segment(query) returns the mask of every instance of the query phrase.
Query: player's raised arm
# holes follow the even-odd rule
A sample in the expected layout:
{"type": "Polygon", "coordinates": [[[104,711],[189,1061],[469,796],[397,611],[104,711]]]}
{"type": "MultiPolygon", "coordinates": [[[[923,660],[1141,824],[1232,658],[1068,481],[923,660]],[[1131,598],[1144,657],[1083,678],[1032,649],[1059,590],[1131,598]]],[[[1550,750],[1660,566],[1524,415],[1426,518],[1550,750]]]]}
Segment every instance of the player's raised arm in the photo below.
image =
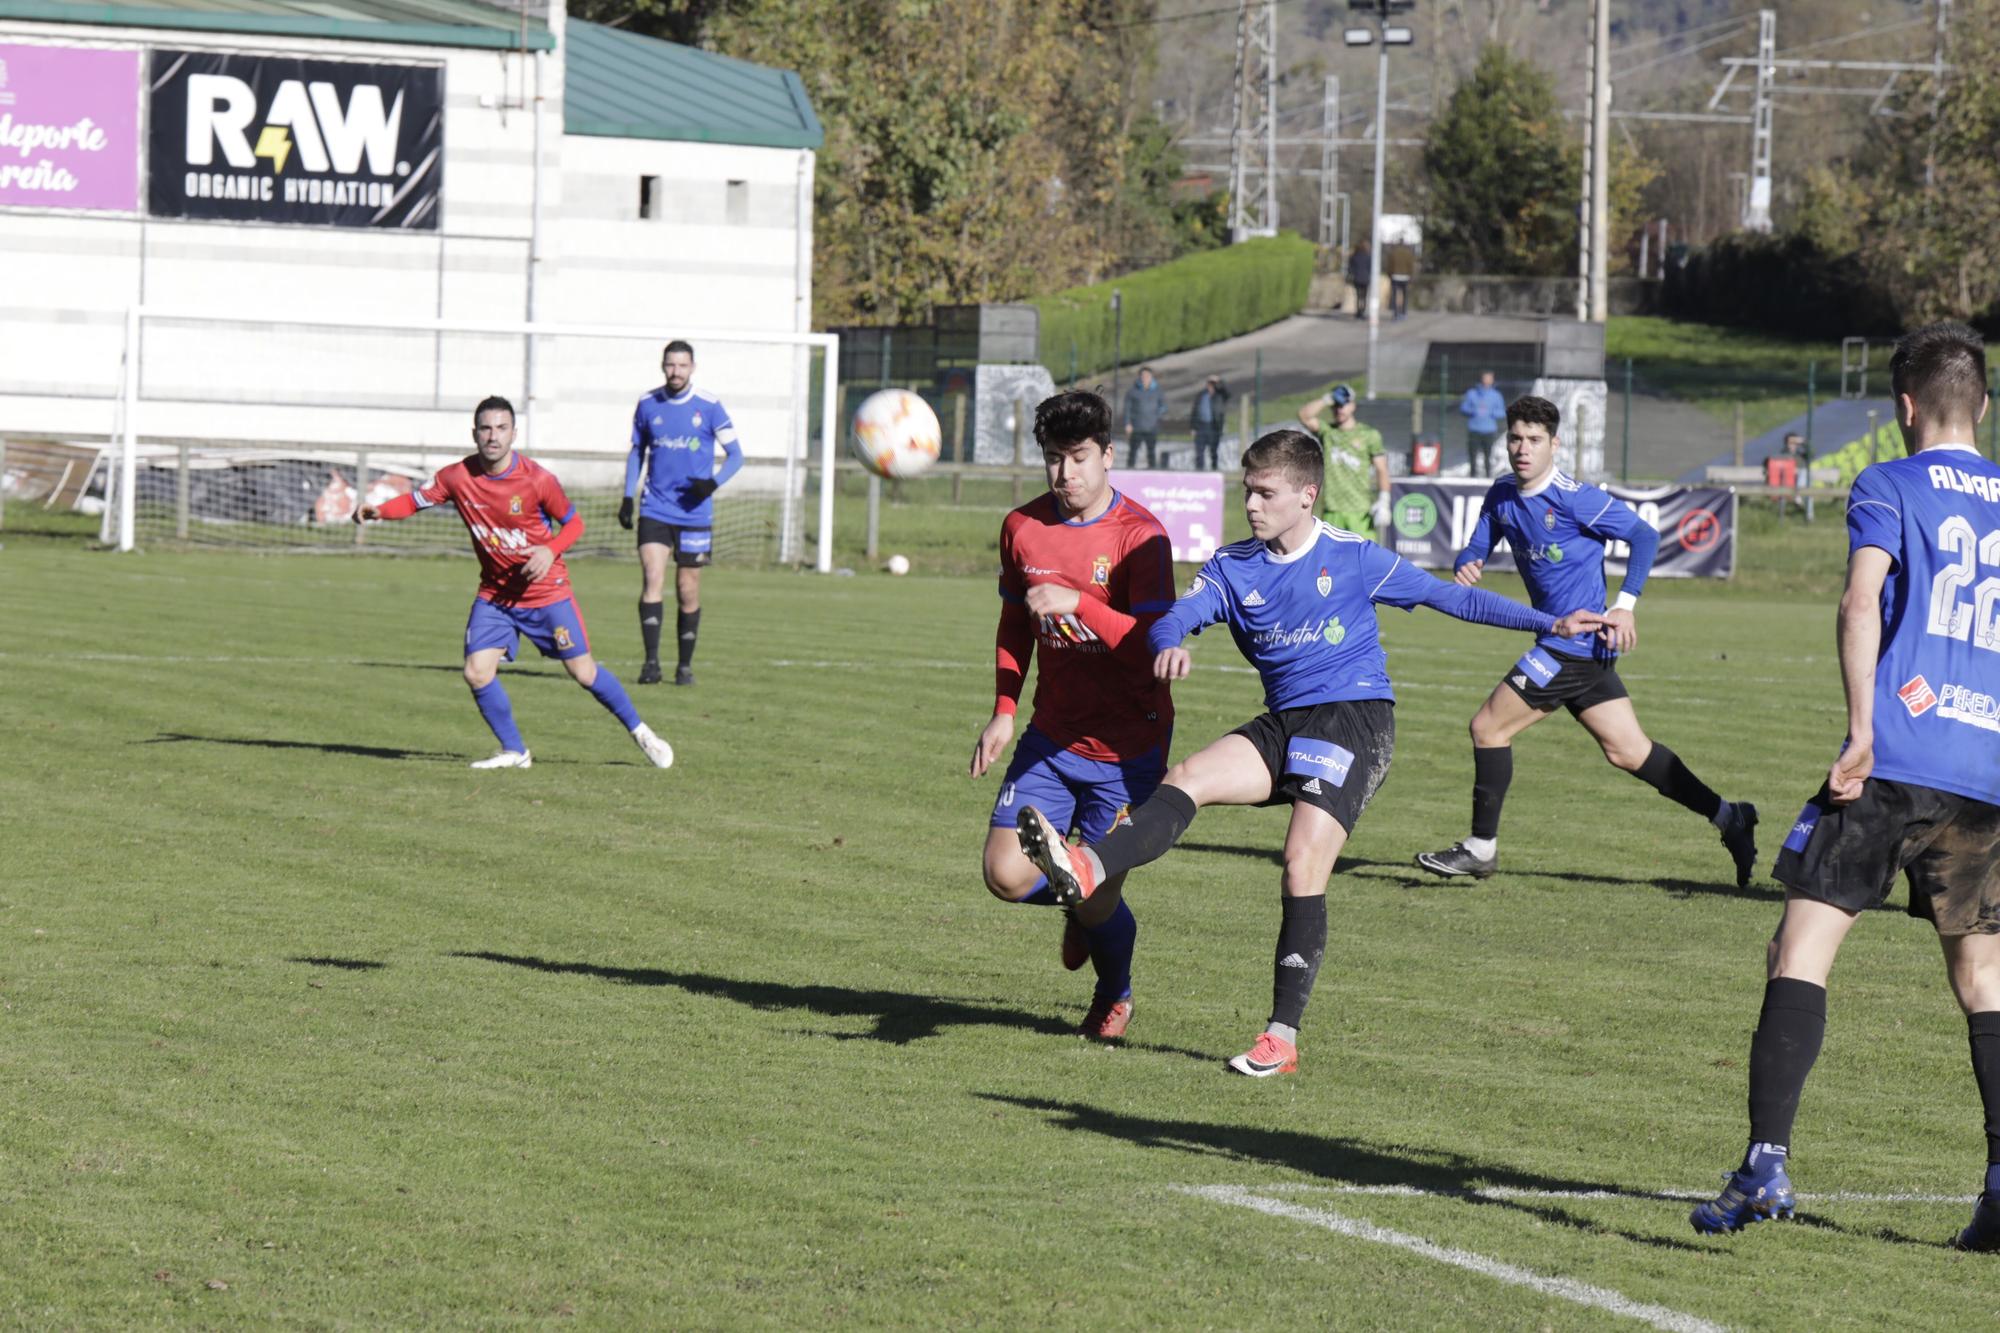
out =
{"type": "Polygon", "coordinates": [[[1162,530],[1147,535],[1124,555],[1114,580],[1112,602],[1079,595],[1075,609],[1078,619],[1112,651],[1130,661],[1143,662],[1152,656],[1146,631],[1174,605],[1171,544],[1162,530]],[[1124,601],[1127,606],[1123,610],[1113,601],[1124,601]]]}
{"type": "Polygon", "coordinates": [[[1384,549],[1370,544],[1361,557],[1363,573],[1371,582],[1370,601],[1410,609],[1421,604],[1469,622],[1538,634],[1575,633],[1602,625],[1602,617],[1596,612],[1578,612],[1559,620],[1543,612],[1485,590],[1444,581],[1414,567],[1384,549]]]}
{"type": "Polygon", "coordinates": [[[450,484],[446,473],[442,471],[427,482],[405,494],[393,497],[379,506],[358,505],[353,515],[353,522],[360,523],[379,520],[392,521],[403,519],[451,498],[450,484]]]}

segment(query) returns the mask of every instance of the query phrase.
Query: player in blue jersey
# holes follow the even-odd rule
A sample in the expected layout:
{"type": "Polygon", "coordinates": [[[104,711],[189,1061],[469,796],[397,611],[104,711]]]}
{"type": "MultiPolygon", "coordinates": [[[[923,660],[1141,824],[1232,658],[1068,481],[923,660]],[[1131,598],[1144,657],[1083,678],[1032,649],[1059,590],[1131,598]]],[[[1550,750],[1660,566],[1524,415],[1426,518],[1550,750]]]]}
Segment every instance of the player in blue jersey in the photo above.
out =
{"type": "Polygon", "coordinates": [[[1430,606],[1461,619],[1540,634],[1587,632],[1604,624],[1601,615],[1582,609],[1559,620],[1489,592],[1439,581],[1365,538],[1318,521],[1314,511],[1324,474],[1318,441],[1288,428],[1262,437],[1244,454],[1244,504],[1253,538],[1225,546],[1205,565],[1184,595],[1147,631],[1155,678],[1177,681],[1191,670],[1185,636],[1225,622],[1241,653],[1260,673],[1268,711],[1174,766],[1151,797],[1098,843],[1072,849],[1042,812],[1029,806],[1019,816],[1020,841],[1055,895],[1090,927],[1117,907],[1119,876],[1166,853],[1205,805],[1292,805],[1281,884],[1282,917],[1274,959],[1273,1010],[1267,1029],[1229,1068],[1260,1078],[1296,1070],[1298,1031],[1327,940],[1324,892],[1340,851],[1389,768],[1394,736],[1393,699],[1374,606],[1430,606]]]}
{"type": "Polygon", "coordinates": [[[1767,982],[1749,1059],[1749,1147],[1721,1195],[1691,1213],[1698,1232],[1725,1232],[1793,1212],[1794,1196],[1786,1166],[1795,1112],[1825,1034],[1827,978],[1841,943],[1861,911],[1884,902],[1899,873],[1908,876],[1910,914],[1931,920],[1940,938],[1951,986],[1967,1018],[1973,1071],[1984,1109],[1987,1163],[1982,1192],[1957,1248],[2000,1251],[2000,478],[1972,442],[1988,404],[1986,359],[1979,334],[1948,323],[1918,330],[1901,339],[1889,364],[1897,421],[1911,455],[1865,468],[1851,487],[1848,510],[1850,556],[1836,635],[1848,716],[1846,744],[1785,840],[1772,873],[1788,889],[1783,914],[1767,950],[1767,982]]]}
{"type": "Polygon", "coordinates": [[[658,684],[662,678],[659,654],[665,580],[669,559],[675,564],[678,609],[676,685],[693,685],[692,663],[700,619],[700,572],[712,560],[713,494],[742,468],[743,456],[733,423],[720,401],[693,388],[694,351],[688,342],[677,340],[666,344],[661,362],[665,383],[639,400],[635,409],[619,523],[629,531],[634,527],[634,504],[638,496],[637,540],[643,580],[639,609],[645,659],[637,684],[658,684]]]}
{"type": "Polygon", "coordinates": [[[1636,645],[1635,608],[1656,553],[1659,535],[1633,509],[1556,468],[1560,411],[1546,399],[1526,395],[1507,407],[1507,457],[1512,473],[1493,482],[1470,540],[1454,561],[1458,584],[1476,585],[1496,539],[1506,539],[1534,606],[1551,614],[1606,609],[1605,545],[1620,540],[1630,545],[1627,569],[1603,635],[1545,636],[1508,670],[1471,721],[1474,773],[1471,835],[1445,850],[1418,854],[1415,864],[1437,876],[1485,878],[1495,873],[1501,809],[1513,774],[1512,739],[1563,705],[1599,743],[1607,760],[1714,824],[1734,862],[1737,885],[1746,886],[1755,863],[1755,806],[1723,801],[1670,750],[1646,737],[1614,665],[1615,657],[1636,645]]]}

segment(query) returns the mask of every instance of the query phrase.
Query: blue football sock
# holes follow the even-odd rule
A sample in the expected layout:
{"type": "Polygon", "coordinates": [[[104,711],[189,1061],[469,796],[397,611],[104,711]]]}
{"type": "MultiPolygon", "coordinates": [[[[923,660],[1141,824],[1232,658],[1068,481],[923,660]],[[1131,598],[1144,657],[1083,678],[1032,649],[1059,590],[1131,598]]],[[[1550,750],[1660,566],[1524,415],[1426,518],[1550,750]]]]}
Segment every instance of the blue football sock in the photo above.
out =
{"type": "Polygon", "coordinates": [[[1131,967],[1136,941],[1136,919],[1122,898],[1114,914],[1100,925],[1086,928],[1091,941],[1091,958],[1098,977],[1095,993],[1099,998],[1124,999],[1131,995],[1131,967]]]}
{"type": "Polygon", "coordinates": [[[2000,1163],[1989,1163],[1986,1169],[1983,1186],[1983,1192],[1990,1194],[2000,1194],[2000,1163]]]}
{"type": "Polygon", "coordinates": [[[497,677],[485,686],[471,690],[478,708],[504,751],[525,752],[526,748],[513,716],[510,698],[497,677]]]}
{"type": "Polygon", "coordinates": [[[642,722],[623,686],[614,675],[600,665],[591,684],[587,687],[588,691],[630,731],[638,729],[642,722]]]}

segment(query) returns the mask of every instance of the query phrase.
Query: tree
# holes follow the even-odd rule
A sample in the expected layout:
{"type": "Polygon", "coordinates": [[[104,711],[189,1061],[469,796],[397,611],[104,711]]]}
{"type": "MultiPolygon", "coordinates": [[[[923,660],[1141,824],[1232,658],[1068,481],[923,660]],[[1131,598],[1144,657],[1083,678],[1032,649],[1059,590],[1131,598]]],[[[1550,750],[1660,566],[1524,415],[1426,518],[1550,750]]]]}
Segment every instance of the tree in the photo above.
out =
{"type": "Polygon", "coordinates": [[[1992,224],[2000,206],[2000,32],[2000,0],[1967,0],[1955,15],[1952,28],[1951,68],[1940,91],[1927,78],[1911,88],[1900,101],[1901,117],[1881,139],[1885,160],[1877,173],[1877,205],[1863,253],[1884,278],[1905,320],[1914,325],[1944,318],[1971,319],[1991,314],[2000,303],[2000,235],[1992,224]]]}
{"type": "Polygon", "coordinates": [[[1150,0],[798,0],[663,0],[666,9],[680,14],[707,5],[702,42],[722,53],[799,71],[827,133],[816,174],[815,320],[920,320],[933,304],[1016,298],[1097,278],[1128,249],[1151,254],[1164,227],[1160,207],[1169,186],[1160,149],[1134,112],[1148,29],[1129,20],[1151,13],[1150,0]]]}
{"type": "Polygon", "coordinates": [[[1579,152],[1563,125],[1550,76],[1539,66],[1516,58],[1497,45],[1486,46],[1470,76],[1459,84],[1431,131],[1424,153],[1431,200],[1426,234],[1430,268],[1483,274],[1556,275],[1575,271],[1580,174],[1579,152]]]}

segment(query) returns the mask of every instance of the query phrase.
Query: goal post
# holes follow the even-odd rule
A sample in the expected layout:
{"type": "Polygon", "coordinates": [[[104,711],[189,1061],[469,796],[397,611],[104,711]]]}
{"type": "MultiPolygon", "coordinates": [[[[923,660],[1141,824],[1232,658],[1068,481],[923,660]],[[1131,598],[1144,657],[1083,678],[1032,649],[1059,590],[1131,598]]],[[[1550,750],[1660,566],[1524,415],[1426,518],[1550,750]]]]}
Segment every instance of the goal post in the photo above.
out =
{"type": "Polygon", "coordinates": [[[744,469],[715,498],[718,554],[832,570],[832,507],[839,419],[837,334],[455,319],[393,320],[244,316],[144,305],[126,310],[114,468],[104,536],[121,551],[159,538],[258,549],[429,549],[438,538],[371,526],[364,536],[349,520],[353,507],[402,490],[469,451],[472,408],[493,392],[516,403],[522,453],[550,462],[585,514],[588,548],[612,549],[611,528],[588,529],[613,515],[622,489],[633,405],[658,380],[660,348],[671,339],[687,340],[697,348],[696,386],[728,408],[744,452],[744,469]],[[806,488],[817,447],[817,525],[808,523],[806,488]],[[814,551],[804,549],[811,526],[817,527],[814,551]],[[520,397],[522,384],[537,386],[535,398],[520,397]]]}

